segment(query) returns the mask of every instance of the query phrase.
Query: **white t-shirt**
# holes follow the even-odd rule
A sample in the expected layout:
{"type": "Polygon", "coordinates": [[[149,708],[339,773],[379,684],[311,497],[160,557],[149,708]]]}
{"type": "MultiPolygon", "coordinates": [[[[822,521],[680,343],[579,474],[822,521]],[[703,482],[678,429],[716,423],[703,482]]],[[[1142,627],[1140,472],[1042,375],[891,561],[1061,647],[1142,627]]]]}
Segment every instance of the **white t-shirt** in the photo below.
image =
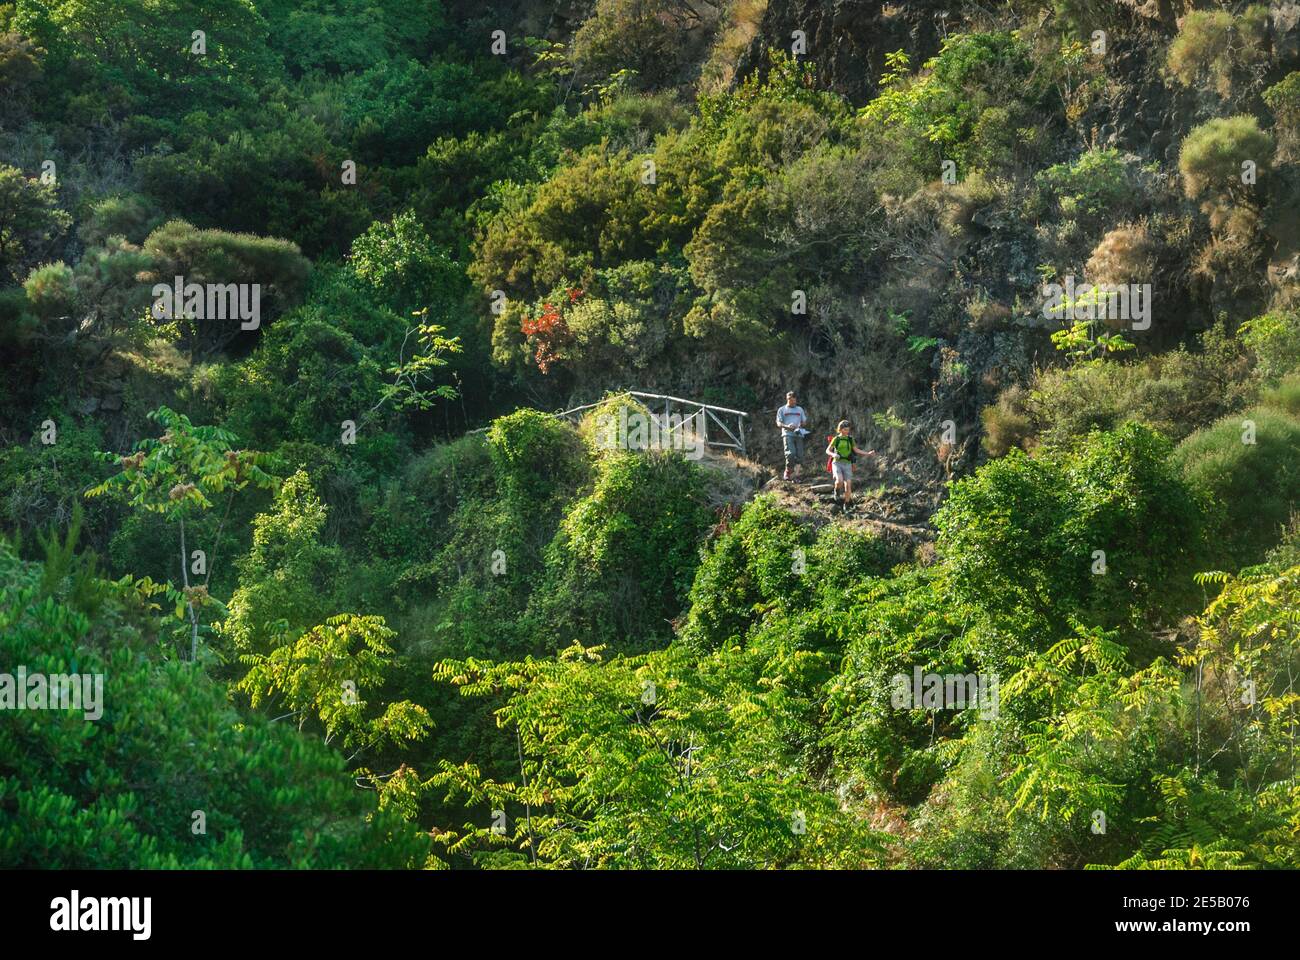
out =
{"type": "Polygon", "coordinates": [[[793,428],[802,428],[806,420],[806,415],[804,409],[800,406],[783,405],[778,411],[778,419],[783,425],[793,428]]]}

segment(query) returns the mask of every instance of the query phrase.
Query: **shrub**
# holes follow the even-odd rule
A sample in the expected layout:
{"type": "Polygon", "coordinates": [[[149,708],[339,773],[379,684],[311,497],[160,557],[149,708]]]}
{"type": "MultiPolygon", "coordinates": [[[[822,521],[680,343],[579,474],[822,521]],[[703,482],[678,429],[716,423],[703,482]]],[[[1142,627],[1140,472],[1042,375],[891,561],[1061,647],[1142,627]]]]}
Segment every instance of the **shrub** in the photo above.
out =
{"type": "Polygon", "coordinates": [[[425,506],[439,516],[449,516],[461,501],[477,495],[490,494],[494,487],[491,456],[483,437],[471,434],[437,445],[411,461],[405,470],[403,483],[425,506]]]}
{"type": "Polygon", "coordinates": [[[1242,340],[1255,355],[1260,373],[1264,377],[1271,380],[1283,375],[1300,366],[1300,310],[1278,310],[1257,317],[1243,323],[1240,331],[1242,340]]]}
{"type": "Polygon", "coordinates": [[[542,509],[551,498],[572,496],[589,479],[590,467],[586,445],[570,424],[550,414],[525,408],[493,421],[487,433],[488,446],[501,488],[522,510],[521,515],[532,509],[542,509]]]}
{"type": "Polygon", "coordinates": [[[776,602],[801,595],[802,578],[795,570],[795,550],[808,550],[811,545],[809,531],[798,523],[794,515],[778,506],[773,498],[760,496],[748,504],[738,520],[715,541],[704,556],[690,589],[690,611],[681,633],[682,641],[699,649],[711,650],[743,640],[760,604],[776,602]]]}
{"type": "Polygon", "coordinates": [[[1278,143],[1280,159],[1294,161],[1300,151],[1300,71],[1294,71],[1281,81],[1264,91],[1263,99],[1275,117],[1273,131],[1278,143]]]}
{"type": "Polygon", "coordinates": [[[1284,379],[1275,387],[1263,393],[1260,399],[1260,404],[1300,420],[1300,373],[1294,373],[1284,379]]]}
{"type": "Polygon", "coordinates": [[[989,107],[981,113],[972,128],[968,148],[968,157],[972,172],[1017,175],[1035,159],[1035,155],[1047,138],[1043,135],[1039,122],[1041,115],[1038,111],[1018,104],[989,107]]]}
{"type": "Polygon", "coordinates": [[[1300,486],[1300,420],[1271,406],[1258,406],[1238,415],[1228,416],[1184,439],[1174,457],[1189,485],[1211,499],[1214,506],[1213,538],[1216,546],[1211,556],[1216,564],[1236,568],[1260,561],[1268,548],[1277,543],[1293,511],[1300,486]],[[1253,423],[1254,443],[1246,443],[1253,423]]]}
{"type": "Polygon", "coordinates": [[[105,245],[111,236],[120,236],[135,245],[143,243],[146,238],[161,222],[161,216],[152,200],[144,195],[129,193],[119,193],[100,198],[92,203],[88,213],[78,229],[79,235],[88,247],[105,245]]]}
{"type": "Polygon", "coordinates": [[[352,153],[360,162],[393,167],[413,165],[429,144],[441,136],[466,134],[472,129],[507,127],[511,112],[550,109],[552,92],[548,84],[525,79],[520,71],[494,70],[491,65],[460,63],[422,55],[381,60],[343,80],[337,106],[341,135],[350,136],[352,153]]]}
{"type": "Polygon", "coordinates": [[[939,54],[925,63],[921,74],[910,76],[908,58],[901,52],[886,55],[886,65],[891,69],[881,81],[881,94],[864,108],[862,114],[869,125],[879,124],[891,131],[895,149],[902,151],[910,164],[932,176],[941,159],[954,159],[961,171],[977,156],[987,163],[992,142],[1007,134],[1007,103],[1016,103],[1031,112],[1041,107],[1048,96],[1046,86],[1034,70],[1029,46],[1009,32],[955,34],[944,39],[939,54]],[[987,109],[995,112],[988,119],[982,117],[987,109]]]}
{"type": "MultiPolygon", "coordinates": [[[[83,426],[59,416],[53,416],[57,431],[57,444],[42,444],[39,439],[41,416],[32,415],[34,434],[26,445],[12,444],[0,449],[0,527],[12,533],[20,533],[26,542],[31,542],[37,532],[51,525],[61,528],[68,524],[85,490],[99,482],[101,473],[97,455],[103,440],[100,428],[92,423],[83,426]]],[[[86,530],[102,548],[106,532],[102,525],[118,512],[105,502],[85,503],[88,511],[86,530]]]]}
{"type": "Polygon", "coordinates": [[[1178,34],[1169,46],[1166,63],[1170,75],[1180,84],[1187,87],[1198,86],[1204,78],[1209,80],[1220,97],[1226,99],[1232,96],[1235,87],[1252,86],[1260,77],[1268,61],[1268,53],[1264,43],[1268,27],[1268,7],[1256,4],[1246,7],[1238,17],[1224,10],[1196,10],[1188,13],[1181,23],[1178,34]]]}
{"type": "MultiPolygon", "coordinates": [[[[1150,640],[1148,619],[1167,622],[1189,609],[1197,594],[1190,576],[1197,559],[1199,511],[1169,460],[1169,442],[1143,427],[1128,425],[1112,433],[1092,433],[1070,450],[1032,458],[1015,451],[954,485],[950,499],[935,518],[940,531],[938,564],[907,569],[856,590],[840,628],[848,640],[843,669],[827,688],[825,742],[834,747],[836,759],[873,789],[912,804],[924,798],[941,776],[959,740],[966,769],[955,774],[967,793],[993,805],[1000,815],[972,825],[971,848],[959,852],[975,866],[1017,860],[1017,843],[1005,831],[1035,830],[1007,820],[1021,800],[1003,782],[1025,751],[1024,724],[1041,719],[1045,706],[1034,698],[1058,696],[1063,686],[1072,689],[1080,665],[1086,677],[1099,667],[1095,654],[1100,648],[1111,671],[1124,668],[1125,650],[1114,639],[1127,640],[1139,661],[1161,652],[1150,640]],[[896,709],[891,702],[896,675],[910,679],[915,668],[934,673],[992,673],[1002,678],[1000,713],[991,718],[960,710],[896,709]],[[1047,683],[1016,684],[1013,675],[1051,649],[1067,662],[1056,662],[1047,683]],[[1120,627],[1101,644],[1095,631],[1079,645],[1079,624],[1108,621],[1120,627]],[[1098,549],[1105,549],[1105,571],[1097,570],[1098,549]]],[[[1097,759],[1084,757],[1088,777],[1101,773],[1097,759]]],[[[1119,698],[1112,685],[1100,702],[1113,705],[1119,698]]],[[[920,856],[933,855],[933,846],[922,844],[920,856]]],[[[931,797],[942,809],[944,793],[931,797]]],[[[1133,734],[1136,745],[1149,738],[1133,734]]]]}
{"type": "Polygon", "coordinates": [[[1129,423],[1110,433],[1093,432],[1066,450],[1031,458],[1016,450],[953,485],[951,496],[934,518],[940,533],[937,549],[949,574],[953,601],[985,611],[995,632],[981,640],[984,661],[1002,662],[1020,652],[1018,645],[1050,643],[1069,632],[1069,618],[1113,626],[1134,626],[1150,613],[1177,612],[1188,588],[1200,530],[1200,509],[1169,459],[1171,443],[1147,427],[1129,423]],[[1095,570],[1098,549],[1105,552],[1105,573],[1095,570]]]}
{"type": "Polygon", "coordinates": [[[1158,247],[1149,235],[1145,224],[1134,224],[1118,227],[1107,232],[1094,249],[1085,267],[1085,274],[1089,282],[1103,284],[1124,284],[1137,283],[1154,284],[1157,274],[1158,247]]]}
{"type": "Polygon", "coordinates": [[[641,423],[648,423],[653,416],[646,404],[627,393],[616,393],[610,392],[582,414],[577,428],[585,441],[598,457],[617,455],[619,451],[625,450],[634,438],[620,436],[623,420],[628,421],[630,435],[632,422],[641,417],[641,423]]]}
{"type": "Polygon", "coordinates": [[[41,58],[45,52],[30,40],[18,32],[8,30],[0,35],[0,87],[4,87],[11,102],[5,106],[13,110],[16,101],[26,107],[30,88],[37,84],[43,73],[41,58]]]}
{"type": "Polygon", "coordinates": [[[1041,189],[1056,199],[1063,216],[1070,219],[1090,218],[1104,215],[1111,218],[1122,214],[1135,196],[1135,187],[1130,178],[1125,159],[1114,148],[1092,148],[1070,163],[1056,164],[1037,174],[1036,180],[1041,189]]]}
{"type": "Polygon", "coordinates": [[[1212,377],[1212,367],[1193,354],[1175,352],[1137,364],[1115,362],[1046,371],[1036,383],[1033,395],[1038,422],[1043,425],[1043,439],[1054,446],[1068,443],[1071,438],[1083,436],[1093,429],[1112,430],[1128,419],[1145,423],[1176,440],[1224,412],[1225,401],[1212,377]]]}
{"type": "Polygon", "coordinates": [[[669,622],[681,612],[699,559],[698,543],[714,518],[706,505],[703,477],[693,464],[672,453],[616,453],[601,460],[592,493],[571,505],[546,553],[546,575],[530,605],[560,650],[575,641],[587,646],[603,643],[622,653],[663,645],[670,636],[669,622]]]}
{"type": "Polygon", "coordinates": [[[590,286],[592,269],[614,265],[628,259],[650,259],[657,248],[657,237],[638,227],[646,216],[650,193],[638,182],[642,166],[625,153],[612,153],[598,145],[573,159],[530,196],[522,197],[490,220],[475,244],[475,258],[469,268],[470,275],[485,293],[499,288],[528,303],[546,291],[567,283],[590,286]]]}
{"type": "MultiPolygon", "coordinates": [[[[425,377],[412,384],[412,359],[417,337],[409,337],[404,354],[401,347],[416,318],[402,316],[384,304],[370,285],[346,268],[326,267],[314,271],[308,300],[262,331],[255,351],[237,364],[221,366],[217,379],[233,426],[252,441],[268,446],[290,439],[337,445],[341,420],[352,419],[358,426],[356,454],[367,449],[367,463],[375,463],[382,443],[403,445],[407,421],[393,412],[393,408],[412,401],[413,393],[393,392],[394,368],[401,358],[406,364],[405,385],[430,396],[439,390],[424,390],[425,377]],[[388,428],[381,440],[379,426],[388,428]]],[[[418,413],[407,413],[415,423],[418,413]]],[[[420,349],[430,342],[421,338],[420,349]]]]}
{"type": "Polygon", "coordinates": [[[985,450],[998,457],[1013,445],[1028,449],[1041,442],[1053,447],[1065,446],[1094,429],[1113,430],[1126,421],[1142,422],[1176,441],[1253,398],[1254,382],[1249,373],[1249,359],[1237,342],[1218,326],[1202,335],[1202,349],[1195,353],[1184,348],[1147,357],[1136,363],[1108,360],[1040,370],[1028,390],[1017,385],[1002,392],[996,405],[985,409],[985,450]]]}
{"type": "Polygon", "coordinates": [[[1014,385],[1001,393],[995,404],[984,407],[981,411],[981,420],[984,433],[982,444],[986,452],[995,458],[1003,456],[1013,448],[1028,450],[1031,446],[1031,440],[1037,432],[1026,408],[1027,396],[1024,388],[1019,385],[1014,385]]]}
{"type": "MultiPolygon", "coordinates": [[[[377,589],[390,591],[393,603],[404,611],[419,631],[413,638],[423,651],[446,656],[506,657],[547,651],[549,636],[539,619],[525,617],[531,595],[542,593],[547,574],[546,555],[570,502],[587,488],[593,474],[589,448],[577,431],[558,417],[523,408],[494,422],[486,433],[469,435],[437,447],[411,464],[398,489],[387,490],[386,499],[394,505],[409,501],[423,517],[423,541],[415,551],[372,566],[377,589]]],[[[384,507],[375,514],[384,527],[403,537],[401,507],[384,507]]],[[[355,600],[362,603],[367,592],[358,591],[355,600]]]]}
{"type": "Polygon", "coordinates": [[[893,566],[904,559],[898,550],[873,533],[860,529],[832,523],[824,526],[819,530],[815,542],[807,555],[808,577],[814,585],[822,605],[827,604],[832,597],[872,579],[886,575],[893,566]]]}
{"type": "Polygon", "coordinates": [[[1274,152],[1274,142],[1270,135],[1259,128],[1258,120],[1249,114],[1213,119],[1193,129],[1184,140],[1180,148],[1179,168],[1184,180],[1184,188],[1187,198],[1194,199],[1207,193],[1243,202],[1248,194],[1241,179],[1243,161],[1253,161],[1261,170],[1269,165],[1274,152]]]}
{"type": "Polygon", "coordinates": [[[653,88],[669,80],[683,64],[685,26],[680,5],[668,0],[597,0],[594,10],[575,33],[572,44],[572,59],[592,79],[604,78],[622,69],[632,70],[640,80],[653,88]]]}
{"type": "MultiPolygon", "coordinates": [[[[676,330],[664,305],[680,297],[688,282],[685,271],[665,265],[660,267],[649,261],[635,261],[599,273],[600,286],[609,292],[607,297],[587,295],[578,300],[566,314],[565,321],[574,341],[570,349],[572,356],[592,370],[643,370],[664,351],[676,330]]],[[[552,293],[552,300],[559,300],[560,293],[552,293]]]]}

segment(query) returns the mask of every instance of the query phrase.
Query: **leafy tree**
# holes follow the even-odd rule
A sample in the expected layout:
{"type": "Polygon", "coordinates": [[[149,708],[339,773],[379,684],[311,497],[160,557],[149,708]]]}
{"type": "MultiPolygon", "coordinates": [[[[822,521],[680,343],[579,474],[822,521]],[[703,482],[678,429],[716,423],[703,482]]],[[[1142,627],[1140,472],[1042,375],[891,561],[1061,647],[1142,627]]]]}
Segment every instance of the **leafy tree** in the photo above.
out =
{"type": "Polygon", "coordinates": [[[395,311],[410,311],[444,303],[463,293],[457,265],[435,246],[426,230],[418,223],[413,212],[408,210],[395,217],[389,222],[376,222],[364,233],[353,241],[349,262],[354,273],[380,293],[395,311]]]}
{"type": "MultiPolygon", "coordinates": [[[[155,230],[145,241],[143,249],[155,261],[151,279],[172,288],[176,277],[182,277],[184,287],[192,283],[203,285],[257,284],[261,292],[259,303],[267,304],[264,317],[258,316],[258,322],[269,321],[275,307],[292,305],[300,295],[310,269],[310,263],[301,254],[295,244],[282,240],[215,230],[199,230],[183,220],[174,220],[155,230]]],[[[175,323],[191,355],[210,353],[222,348],[239,334],[240,325],[234,317],[221,324],[210,318],[190,317],[182,304],[172,304],[169,319],[175,323]]]]}
{"type": "Polygon", "coordinates": [[[18,561],[9,545],[0,541],[0,660],[49,674],[74,674],[102,678],[101,716],[62,710],[0,710],[0,855],[9,866],[48,869],[112,869],[401,868],[424,865],[429,855],[428,841],[390,812],[380,811],[347,781],[339,755],[285,726],[239,715],[229,704],[225,689],[201,672],[157,655],[157,637],[164,631],[153,599],[162,588],[147,580],[102,581],[76,560],[52,578],[45,566],[18,561]]]}
{"type": "Polygon", "coordinates": [[[71,224],[71,217],[59,207],[55,184],[28,177],[15,167],[0,164],[0,275],[17,280],[24,279],[27,270],[49,252],[50,246],[71,224]]]}
{"type": "Polygon", "coordinates": [[[215,625],[216,634],[229,641],[238,653],[264,653],[290,642],[334,613],[330,606],[347,561],[340,548],[320,542],[328,510],[316,495],[306,472],[299,469],[279,486],[271,510],[254,518],[252,526],[252,544],[248,553],[236,561],[240,584],[228,603],[226,617],[215,625]]]}
{"type": "Polygon", "coordinates": [[[48,50],[47,71],[54,79],[55,103],[75,108],[76,98],[86,89],[92,100],[113,108],[121,117],[133,107],[175,110],[177,106],[206,102],[210,105],[240,100],[255,72],[272,70],[275,62],[266,45],[266,23],[254,5],[237,0],[197,3],[192,0],[166,0],[160,4],[131,0],[119,3],[102,0],[57,0],[44,4],[19,3],[14,26],[48,50]],[[195,53],[193,31],[204,30],[206,53],[195,53]]]}
{"type": "Polygon", "coordinates": [[[856,819],[840,812],[833,797],[805,788],[763,737],[763,728],[740,720],[761,711],[762,696],[727,688],[725,662],[700,672],[675,649],[633,658],[602,660],[598,649],[575,646],[553,659],[497,664],[447,661],[437,667],[435,677],[459,686],[468,696],[504,691],[507,703],[496,712],[499,726],[514,733],[520,760],[517,779],[503,782],[484,778],[474,765],[445,763],[433,783],[460,797],[488,823],[440,834],[450,854],[468,854],[483,866],[600,867],[623,865],[644,868],[715,869],[790,866],[860,866],[880,862],[884,839],[856,819]]]}
{"type": "Polygon", "coordinates": [[[376,716],[365,717],[367,702],[361,698],[363,692],[381,684],[391,664],[393,630],[388,629],[382,617],[339,614],[306,631],[295,640],[275,647],[268,654],[252,653],[240,657],[249,669],[236,688],[248,695],[254,707],[288,708],[286,716],[296,718],[301,731],[311,719],[322,727],[326,745],[337,738],[341,745],[354,751],[348,760],[385,743],[406,744],[423,737],[431,725],[426,709],[409,701],[391,702],[376,716]]]}
{"type": "Polygon", "coordinates": [[[826,681],[824,696],[827,728],[823,735],[839,766],[873,791],[911,804],[921,799],[940,777],[954,744],[962,739],[971,718],[962,712],[938,713],[921,709],[894,709],[892,700],[897,675],[910,679],[916,667],[931,673],[970,674],[983,665],[963,633],[979,609],[955,602],[943,570],[918,568],[901,571],[899,576],[863,584],[849,593],[833,626],[845,652],[840,670],[826,681]]]}
{"type": "Polygon", "coordinates": [[[1071,635],[1023,661],[1002,690],[1003,699],[1014,709],[1024,709],[1021,700],[1032,700],[1031,714],[1047,718],[1031,722],[1023,734],[1025,754],[1003,786],[1013,797],[1012,813],[1025,808],[1044,819],[1055,816],[1078,825],[1089,824],[1095,810],[1105,815],[1107,826],[1118,824],[1133,830],[1121,813],[1134,807],[1127,791],[1144,787],[1139,776],[1150,764],[1158,744],[1158,729],[1178,691],[1179,673],[1160,658],[1141,671],[1126,670],[1126,650],[1103,630],[1077,628],[1071,635]]]}
{"type": "MultiPolygon", "coordinates": [[[[444,328],[436,324],[421,322],[409,327],[398,352],[397,363],[387,369],[387,373],[394,378],[391,384],[385,384],[375,405],[364,414],[360,423],[365,424],[385,403],[391,403],[395,412],[409,409],[426,411],[433,407],[437,399],[452,400],[459,395],[455,388],[447,384],[433,383],[433,372],[447,365],[444,354],[459,352],[459,340],[442,336],[444,328]],[[416,339],[408,350],[408,343],[413,333],[416,339]]],[[[415,312],[418,317],[427,317],[427,309],[415,312]]]]}
{"type": "Polygon", "coordinates": [[[101,453],[101,460],[118,464],[122,470],[86,492],[90,498],[112,493],[123,498],[132,507],[158,515],[177,525],[184,598],[177,606],[177,617],[186,609],[191,628],[190,661],[198,658],[199,610],[216,599],[208,593],[208,581],[216,557],[205,557],[203,583],[190,585],[191,557],[185,540],[186,518],[213,508],[213,499],[227,493],[227,514],[235,493],[249,487],[271,489],[277,481],[263,469],[271,464],[267,454],[233,448],[238,439],[233,433],[218,427],[194,426],[187,417],[163,406],[148,416],[165,428],[161,438],[139,440],[131,456],[101,453]]]}
{"type": "MultiPolygon", "coordinates": [[[[1103,330],[1104,321],[1100,319],[1084,319],[1073,322],[1063,329],[1052,333],[1051,338],[1055,347],[1076,361],[1096,360],[1111,353],[1134,349],[1135,345],[1120,335],[1103,330]]],[[[1106,295],[1095,285],[1076,298],[1064,298],[1060,308],[1068,313],[1080,308],[1104,315],[1107,308],[1103,299],[1106,295]]]]}
{"type": "Polygon", "coordinates": [[[546,84],[527,80],[515,72],[499,72],[490,65],[453,62],[422,62],[415,58],[393,57],[370,64],[365,70],[350,77],[342,85],[338,107],[343,129],[349,131],[352,149],[358,161],[397,166],[413,164],[438,137],[467,135],[472,130],[503,126],[515,111],[549,108],[552,102],[546,84]]]}
{"type": "Polygon", "coordinates": [[[302,3],[271,2],[259,4],[259,9],[268,21],[268,39],[275,50],[284,58],[286,69],[295,77],[313,73],[341,74],[359,71],[399,53],[418,55],[426,51],[432,34],[446,27],[443,5],[437,0],[424,0],[411,4],[381,3],[374,4],[351,0],[340,3],[308,0],[302,3]]]}

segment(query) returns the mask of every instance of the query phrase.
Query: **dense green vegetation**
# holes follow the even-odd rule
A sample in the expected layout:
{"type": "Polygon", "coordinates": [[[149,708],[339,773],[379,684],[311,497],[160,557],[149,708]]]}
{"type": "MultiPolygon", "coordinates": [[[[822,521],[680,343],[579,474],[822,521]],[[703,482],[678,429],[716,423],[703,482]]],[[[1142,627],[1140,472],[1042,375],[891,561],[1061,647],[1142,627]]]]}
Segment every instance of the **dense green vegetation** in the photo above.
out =
{"type": "Polygon", "coordinates": [[[886,28],[857,36],[870,72],[829,55],[830,20],[805,24],[809,50],[790,49],[791,2],[594,0],[569,19],[532,2],[15,0],[0,10],[0,866],[63,867],[1010,868],[1300,866],[1300,688],[1300,32],[1256,6],[1169,11],[1017,0],[992,10],[955,3],[945,35],[898,50],[886,28]],[[734,458],[610,447],[603,424],[650,412],[625,391],[639,387],[750,411],[750,458],[770,469],[781,459],[771,412],[796,387],[819,433],[852,416],[859,442],[889,452],[859,495],[900,524],[821,513],[781,484],[755,497],[734,458]],[[2,679],[21,667],[29,675],[103,675],[102,713],[9,708],[2,679]],[[158,307],[176,281],[258,287],[257,317],[158,307]],[[1144,289],[1132,315],[1084,315],[1100,284],[1144,289]],[[918,699],[924,676],[971,678],[977,700],[918,699]],[[547,412],[597,402],[577,424],[547,412]]]}

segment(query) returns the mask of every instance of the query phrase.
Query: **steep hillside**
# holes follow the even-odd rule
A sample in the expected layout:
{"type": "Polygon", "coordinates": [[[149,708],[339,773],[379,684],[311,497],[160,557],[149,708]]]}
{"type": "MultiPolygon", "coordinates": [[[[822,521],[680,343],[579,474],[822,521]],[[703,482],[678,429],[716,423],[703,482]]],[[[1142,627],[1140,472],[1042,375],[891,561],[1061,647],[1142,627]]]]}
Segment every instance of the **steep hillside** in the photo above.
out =
{"type": "Polygon", "coordinates": [[[19,0],[0,6],[0,661],[0,854],[17,867],[896,868],[1297,868],[1300,690],[1300,4],[1017,0],[1003,5],[859,0],[305,0],[19,0]],[[105,711],[11,706],[10,669],[105,680],[105,711]],[[861,449],[851,507],[831,496],[823,441],[845,419],[861,449]],[[701,403],[745,420],[743,451],[679,443],[701,403]],[[810,431],[800,478],[788,482],[776,416],[794,390],[810,431]]]}

